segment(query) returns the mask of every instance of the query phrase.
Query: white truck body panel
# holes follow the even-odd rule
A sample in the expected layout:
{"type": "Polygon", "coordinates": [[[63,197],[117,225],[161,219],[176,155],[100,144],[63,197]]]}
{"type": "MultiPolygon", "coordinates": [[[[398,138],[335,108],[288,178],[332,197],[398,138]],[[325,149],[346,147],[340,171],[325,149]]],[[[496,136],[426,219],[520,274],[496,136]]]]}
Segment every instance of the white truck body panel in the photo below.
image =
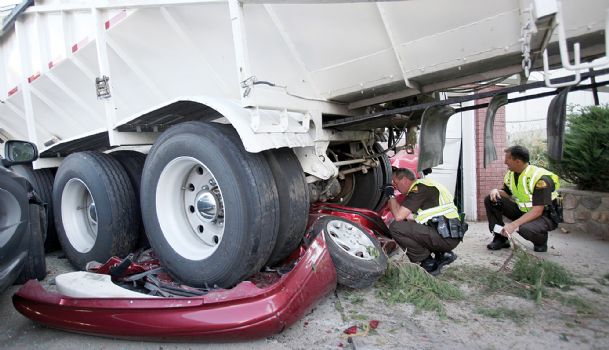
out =
{"type": "MultiPolygon", "coordinates": [[[[521,71],[522,29],[534,4],[544,12],[552,12],[552,2],[524,0],[421,0],[380,2],[308,1],[151,1],[91,1],[51,0],[37,2],[16,19],[15,28],[0,39],[0,125],[11,138],[33,140],[48,157],[57,146],[70,140],[86,140],[87,135],[107,132],[110,146],[151,144],[166,124],[154,111],[178,101],[191,101],[211,108],[212,119],[224,118],[236,127],[248,151],[256,152],[271,148],[312,146],[317,142],[340,140],[366,140],[369,132],[330,132],[321,128],[323,114],[351,115],[352,109],[395,97],[402,97],[505,75],[521,71]],[[109,76],[111,98],[98,100],[95,91],[95,77],[109,76]],[[276,85],[252,85],[250,77],[276,85]]],[[[574,37],[603,31],[609,0],[562,0],[567,37],[574,37]]],[[[604,46],[594,42],[594,47],[584,47],[583,56],[603,54],[604,46]]]]}

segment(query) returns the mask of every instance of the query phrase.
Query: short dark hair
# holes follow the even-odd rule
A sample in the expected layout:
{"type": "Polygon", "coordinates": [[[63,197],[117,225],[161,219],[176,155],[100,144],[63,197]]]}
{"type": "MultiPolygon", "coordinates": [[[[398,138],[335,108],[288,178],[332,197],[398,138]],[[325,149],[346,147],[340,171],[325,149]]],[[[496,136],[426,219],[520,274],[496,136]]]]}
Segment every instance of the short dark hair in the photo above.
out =
{"type": "Polygon", "coordinates": [[[530,155],[528,149],[523,146],[519,145],[515,145],[505,149],[504,152],[509,153],[512,157],[512,158],[521,160],[525,163],[529,163],[530,159],[530,155]]]}
{"type": "Polygon", "coordinates": [[[409,180],[413,181],[417,178],[416,177],[415,173],[411,170],[406,168],[398,168],[394,170],[393,171],[393,175],[397,177],[400,180],[406,176],[409,180]]]}

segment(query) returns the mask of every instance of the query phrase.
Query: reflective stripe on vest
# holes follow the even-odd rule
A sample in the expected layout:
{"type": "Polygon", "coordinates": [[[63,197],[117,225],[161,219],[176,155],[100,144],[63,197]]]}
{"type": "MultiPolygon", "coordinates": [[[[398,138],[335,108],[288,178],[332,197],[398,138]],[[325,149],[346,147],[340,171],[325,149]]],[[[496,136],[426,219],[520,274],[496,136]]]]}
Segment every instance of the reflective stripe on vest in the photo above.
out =
{"type": "Polygon", "coordinates": [[[418,209],[415,217],[415,221],[420,224],[424,224],[432,218],[438,216],[443,216],[450,219],[454,218],[458,219],[459,217],[457,208],[454,204],[452,195],[445,186],[431,179],[421,179],[414,181],[409,190],[409,192],[418,184],[436,188],[439,193],[439,205],[425,210],[418,209]]]}
{"type": "Polygon", "coordinates": [[[530,211],[533,206],[532,203],[532,198],[535,186],[542,176],[550,176],[550,177],[554,183],[554,190],[551,195],[553,201],[558,195],[557,191],[560,186],[558,176],[548,170],[532,165],[528,165],[518,178],[517,184],[514,178],[514,172],[510,171],[507,172],[504,178],[504,183],[511,192],[513,198],[521,211],[526,212],[530,211]]]}

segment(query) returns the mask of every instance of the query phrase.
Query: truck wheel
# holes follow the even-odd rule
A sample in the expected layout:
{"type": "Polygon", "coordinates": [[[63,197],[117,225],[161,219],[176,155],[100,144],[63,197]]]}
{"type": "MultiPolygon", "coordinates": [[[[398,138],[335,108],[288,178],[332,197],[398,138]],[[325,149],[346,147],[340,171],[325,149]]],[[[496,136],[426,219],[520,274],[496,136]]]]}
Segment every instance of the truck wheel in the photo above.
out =
{"type": "Polygon", "coordinates": [[[23,268],[15,283],[18,284],[22,284],[31,279],[35,279],[40,280],[44,279],[47,273],[43,239],[44,233],[44,225],[46,222],[46,213],[44,208],[37,204],[29,204],[29,230],[30,236],[28,240],[28,248],[26,260],[23,268]]]}
{"type": "Polygon", "coordinates": [[[331,216],[325,216],[316,222],[313,229],[317,232],[321,229],[324,234],[329,250],[337,272],[338,283],[353,288],[365,288],[370,286],[385,272],[388,263],[387,258],[381,247],[379,242],[362,227],[354,223],[339,217],[331,216]]]}
{"type": "MultiPolygon", "coordinates": [[[[379,143],[375,143],[372,150],[376,153],[382,153],[381,156],[379,156],[378,160],[380,163],[381,175],[381,179],[382,183],[378,187],[383,189],[386,185],[390,185],[392,182],[392,169],[391,164],[389,158],[386,153],[383,153],[384,149],[379,143]]],[[[371,210],[378,211],[384,207],[386,203],[388,198],[382,195],[382,191],[379,190],[380,194],[380,198],[378,204],[371,210]]]]}
{"type": "Polygon", "coordinates": [[[265,151],[265,157],[269,164],[276,183],[279,197],[280,216],[279,230],[275,246],[267,264],[272,266],[285,258],[298,247],[306,229],[309,209],[309,193],[304,173],[299,161],[292,150],[287,148],[265,151]]]}
{"type": "Polygon", "coordinates": [[[77,269],[84,269],[87,262],[92,261],[104,262],[112,256],[125,256],[133,249],[137,238],[136,198],[127,174],[118,161],[108,155],[97,152],[80,152],[68,156],[62,163],[56,175],[53,192],[55,219],[59,240],[68,259],[77,269]]]}
{"type": "Polygon", "coordinates": [[[52,193],[54,178],[53,173],[51,169],[40,169],[34,170],[31,165],[15,165],[11,167],[12,171],[24,177],[29,181],[36,192],[40,196],[41,200],[47,204],[47,217],[46,232],[43,232],[44,242],[44,249],[48,252],[53,251],[60,248],[54,223],[52,193]]]}
{"type": "Polygon", "coordinates": [[[349,192],[347,196],[348,199],[345,205],[353,207],[375,210],[382,199],[382,193],[381,188],[386,184],[382,168],[383,166],[381,163],[381,167],[370,168],[366,174],[359,172],[353,174],[351,181],[345,181],[346,188],[345,191],[349,192]]]}
{"type": "Polygon", "coordinates": [[[141,207],[146,233],[164,268],[175,278],[187,284],[199,287],[216,285],[229,288],[259,270],[269,258],[277,236],[279,221],[279,199],[271,170],[263,155],[246,152],[242,144],[236,141],[224,126],[200,122],[185,122],[169,129],[160,136],[150,151],[145,164],[142,179],[141,207]]]}
{"type": "Polygon", "coordinates": [[[145,154],[135,151],[124,150],[126,151],[119,151],[108,153],[117,160],[125,170],[129,178],[131,184],[133,188],[136,199],[136,219],[138,228],[137,232],[139,232],[136,247],[149,247],[149,245],[141,218],[141,212],[139,203],[140,193],[141,178],[146,157],[145,154]]]}

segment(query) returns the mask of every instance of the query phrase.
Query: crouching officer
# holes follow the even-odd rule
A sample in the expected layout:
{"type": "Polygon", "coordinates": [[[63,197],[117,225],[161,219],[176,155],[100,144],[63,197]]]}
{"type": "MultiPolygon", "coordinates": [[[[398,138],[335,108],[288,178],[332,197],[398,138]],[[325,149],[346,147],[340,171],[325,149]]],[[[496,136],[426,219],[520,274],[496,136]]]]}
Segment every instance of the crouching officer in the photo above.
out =
{"type": "Polygon", "coordinates": [[[511,247],[507,237],[518,230],[521,236],[534,244],[534,251],[541,252],[547,252],[548,232],[556,228],[559,222],[562,222],[562,207],[557,191],[559,187],[559,180],[557,176],[545,169],[529,164],[529,151],[523,146],[516,145],[506,149],[504,162],[509,169],[504,178],[504,184],[502,189],[493,189],[485,199],[485,207],[491,233],[494,233],[494,240],[486,246],[491,250],[497,250],[511,247]],[[504,226],[503,215],[513,221],[504,226]],[[495,230],[495,225],[503,226],[502,230],[495,230]]]}
{"type": "Polygon", "coordinates": [[[462,240],[468,225],[463,222],[453,201],[453,197],[443,185],[431,179],[422,179],[416,180],[415,174],[410,169],[400,168],[393,172],[392,185],[385,188],[385,193],[389,198],[389,207],[396,220],[389,226],[393,238],[403,248],[411,262],[418,263],[427,271],[433,275],[439,274],[442,267],[453,262],[458,257],[452,251],[462,240]],[[394,195],[394,187],[408,196],[399,204],[394,195]]]}

